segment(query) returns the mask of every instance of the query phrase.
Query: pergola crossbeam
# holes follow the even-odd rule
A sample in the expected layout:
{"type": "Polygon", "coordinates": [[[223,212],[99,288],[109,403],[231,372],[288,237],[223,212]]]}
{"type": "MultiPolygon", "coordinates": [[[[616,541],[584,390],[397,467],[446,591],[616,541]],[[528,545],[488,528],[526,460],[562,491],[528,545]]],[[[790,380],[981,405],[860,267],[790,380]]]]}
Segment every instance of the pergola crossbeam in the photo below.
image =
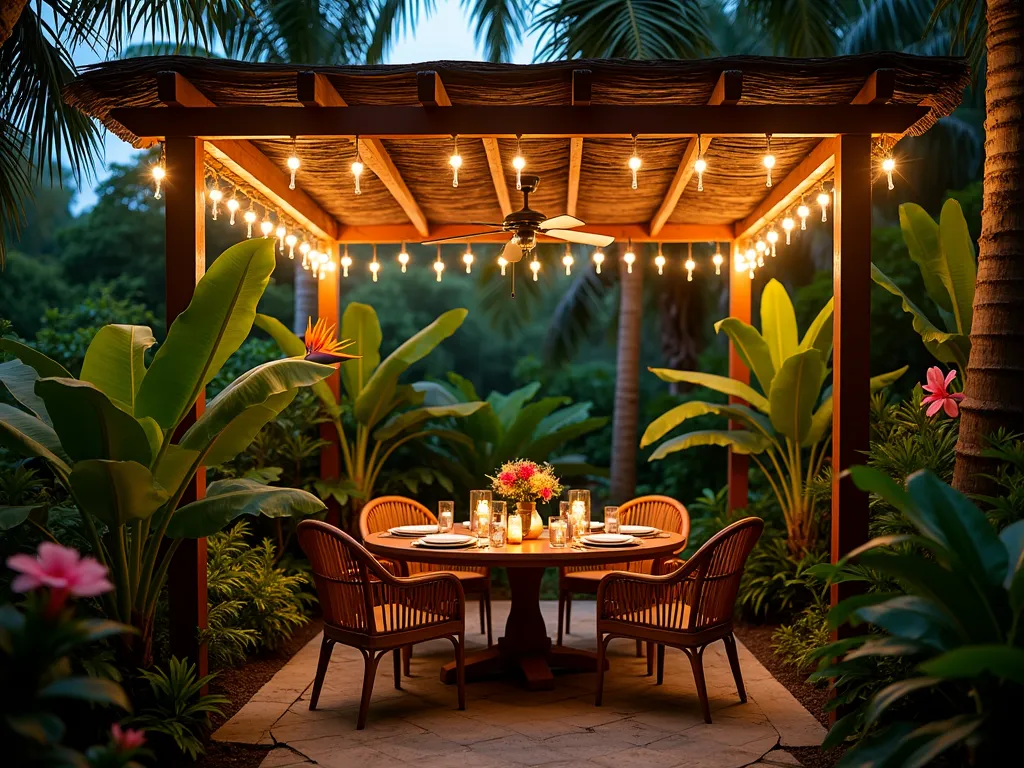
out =
{"type": "MultiPolygon", "coordinates": [[[[403,243],[418,239],[415,230],[409,225],[355,225],[342,227],[338,236],[339,243],[403,243]]],[[[732,228],[730,224],[668,224],[660,234],[658,240],[665,242],[725,242],[732,239],[732,228]]],[[[643,224],[607,224],[588,222],[587,229],[597,233],[611,235],[620,241],[647,242],[653,241],[643,224]]],[[[467,236],[480,230],[479,225],[439,224],[432,228],[432,236],[439,238],[467,236]]],[[[473,243],[508,243],[508,235],[504,233],[473,238],[473,243]]],[[[538,242],[562,243],[563,241],[539,235],[538,242]]]]}
{"type": "MultiPolygon", "coordinates": [[[[583,143],[583,137],[571,137],[570,144],[567,190],[566,213],[575,217],[578,203],[580,178],[582,165],[583,143]]],[[[572,70],[572,105],[582,107],[590,106],[592,95],[592,71],[585,69],[572,70]]]]}

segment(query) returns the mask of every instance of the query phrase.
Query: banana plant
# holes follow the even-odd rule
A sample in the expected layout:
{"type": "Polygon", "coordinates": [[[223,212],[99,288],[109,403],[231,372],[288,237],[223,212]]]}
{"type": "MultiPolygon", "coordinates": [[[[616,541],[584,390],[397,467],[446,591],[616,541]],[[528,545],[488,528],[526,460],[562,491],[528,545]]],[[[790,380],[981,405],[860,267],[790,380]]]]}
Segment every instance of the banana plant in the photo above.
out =
{"type": "MultiPolygon", "coordinates": [[[[561,478],[608,474],[608,470],[590,465],[584,455],[558,455],[559,451],[570,441],[607,425],[608,417],[590,417],[591,402],[572,403],[569,397],[548,397],[533,401],[541,387],[537,381],[507,394],[492,392],[487,396],[484,406],[470,417],[448,423],[444,428],[455,432],[447,442],[427,445],[435,465],[458,483],[463,491],[489,486],[487,475],[506,462],[519,458],[549,463],[561,478]]],[[[425,394],[428,405],[448,405],[480,401],[473,383],[450,371],[447,382],[424,382],[412,385],[425,394]]]]}
{"type": "MultiPolygon", "coordinates": [[[[833,301],[829,300],[800,339],[793,305],[783,285],[773,278],[766,286],[761,297],[761,331],[736,318],[726,318],[715,324],[716,332],[725,332],[760,386],[760,390],[737,379],[699,372],[664,369],[650,369],[663,381],[695,384],[747,402],[727,404],[693,401],[674,407],[648,425],[641,442],[642,449],[658,441],[687,420],[710,414],[725,416],[743,428],[693,431],[662,442],[648,460],[657,461],[679,451],[702,445],[727,446],[737,453],[748,454],[769,481],[786,521],[790,552],[799,558],[817,541],[818,517],[809,484],[821,472],[827,457],[833,405],[830,388],[825,386],[831,372],[828,365],[832,349],[833,301]]],[[[907,370],[907,366],[871,379],[871,392],[877,391],[894,382],[907,370]]]]}
{"type": "MultiPolygon", "coordinates": [[[[369,305],[353,302],[347,306],[342,317],[341,335],[356,342],[361,357],[341,369],[341,382],[345,397],[342,403],[325,381],[315,384],[311,390],[320,398],[338,435],[344,473],[335,481],[317,483],[317,489],[323,499],[333,498],[348,512],[350,525],[356,519],[359,509],[371,498],[382,471],[396,450],[404,445],[433,436],[442,439],[458,439],[457,432],[435,429],[432,423],[442,419],[459,419],[471,416],[487,405],[479,401],[432,405],[424,405],[425,393],[414,384],[403,384],[398,381],[408,368],[425,357],[460,327],[468,313],[465,309],[449,310],[408,339],[382,361],[380,353],[382,334],[376,311],[369,305]]],[[[258,315],[255,323],[273,338],[286,355],[294,355],[305,349],[304,343],[281,322],[268,316],[258,315]]]]}
{"type": "Polygon", "coordinates": [[[250,332],[259,302],[275,266],[273,240],[253,239],[227,249],[198,282],[191,304],[178,316],[147,367],[146,351],[156,343],[148,326],[107,325],[97,333],[87,350],[80,378],[75,378],[57,362],[13,339],[0,339],[0,350],[16,358],[0,366],[0,380],[22,407],[0,404],[0,445],[20,455],[43,460],[77,506],[95,556],[109,568],[116,589],[103,597],[107,617],[135,626],[141,639],[130,639],[137,662],[149,664],[155,608],[172,559],[182,540],[209,536],[240,515],[282,516],[314,513],[325,508],[319,498],[300,490],[267,486],[247,479],[222,480],[209,484],[205,497],[179,506],[199,469],[228,461],[247,447],[260,429],[292,401],[298,387],[317,386],[335,367],[303,359],[305,353],[259,365],[228,385],[190,426],[185,422],[193,403],[250,332]]]}
{"type": "Polygon", "coordinates": [[[939,222],[935,222],[923,208],[913,203],[902,204],[899,209],[901,229],[911,258],[919,267],[927,295],[935,305],[940,322],[934,322],[881,270],[872,264],[872,279],[881,287],[901,299],[903,311],[913,316],[913,327],[930,353],[941,362],[954,365],[965,376],[971,346],[970,337],[976,276],[976,261],[974,247],[960,204],[951,198],[943,205],[939,222]]]}

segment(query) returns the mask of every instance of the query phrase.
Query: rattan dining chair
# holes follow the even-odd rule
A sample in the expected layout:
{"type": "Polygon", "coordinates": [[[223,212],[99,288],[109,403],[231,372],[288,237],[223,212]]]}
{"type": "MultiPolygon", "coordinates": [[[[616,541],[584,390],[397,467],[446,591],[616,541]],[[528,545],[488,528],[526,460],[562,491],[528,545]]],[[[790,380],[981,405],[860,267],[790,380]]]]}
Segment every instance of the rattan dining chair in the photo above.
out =
{"type": "Polygon", "coordinates": [[[664,675],[664,654],[666,646],[678,648],[686,654],[690,662],[705,721],[712,723],[703,669],[703,653],[707,646],[720,639],[724,642],[741,703],[746,700],[732,624],[736,598],[745,563],[762,532],[764,524],[760,518],[749,517],[732,524],[716,534],[674,572],[662,575],[613,572],[603,578],[597,590],[597,623],[598,651],[596,705],[601,705],[606,649],[612,638],[630,638],[657,644],[657,684],[662,684],[664,675]]]}
{"type": "MultiPolygon", "coordinates": [[[[565,634],[571,634],[572,593],[596,594],[600,581],[611,571],[622,571],[651,574],[656,561],[644,560],[615,564],[596,564],[560,569],[557,644],[562,645],[563,621],[565,634]]],[[[659,495],[649,495],[628,501],[619,508],[620,524],[647,525],[666,531],[682,534],[684,542],[679,551],[685,548],[685,539],[689,536],[690,520],[685,506],[673,498],[659,495]]],[[[641,656],[641,644],[638,640],[636,649],[637,657],[641,656]]],[[[648,659],[649,672],[653,673],[653,659],[648,659]]]]}
{"type": "Polygon", "coordinates": [[[311,565],[314,581],[325,624],[318,664],[309,705],[310,710],[316,709],[334,644],[338,643],[359,649],[365,661],[357,729],[362,730],[365,726],[378,663],[389,651],[393,652],[395,689],[401,689],[400,649],[429,640],[447,637],[454,645],[457,669],[458,709],[465,710],[464,638],[465,634],[465,597],[461,581],[451,573],[424,573],[409,577],[396,577],[378,562],[375,557],[345,532],[325,522],[306,520],[298,524],[298,540],[311,565]]]}

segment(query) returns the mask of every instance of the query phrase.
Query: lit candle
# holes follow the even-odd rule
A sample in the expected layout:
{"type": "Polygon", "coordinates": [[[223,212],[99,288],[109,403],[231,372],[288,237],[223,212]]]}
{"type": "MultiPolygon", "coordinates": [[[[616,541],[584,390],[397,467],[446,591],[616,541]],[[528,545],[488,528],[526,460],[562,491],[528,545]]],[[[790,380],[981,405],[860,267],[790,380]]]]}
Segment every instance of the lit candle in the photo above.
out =
{"type": "Polygon", "coordinates": [[[478,538],[482,538],[486,539],[488,537],[490,518],[490,505],[486,500],[482,500],[477,504],[476,513],[476,531],[478,538]]]}
{"type": "Polygon", "coordinates": [[[508,519],[507,530],[507,539],[509,544],[521,544],[523,539],[522,522],[520,515],[516,514],[511,514],[508,519]]]}

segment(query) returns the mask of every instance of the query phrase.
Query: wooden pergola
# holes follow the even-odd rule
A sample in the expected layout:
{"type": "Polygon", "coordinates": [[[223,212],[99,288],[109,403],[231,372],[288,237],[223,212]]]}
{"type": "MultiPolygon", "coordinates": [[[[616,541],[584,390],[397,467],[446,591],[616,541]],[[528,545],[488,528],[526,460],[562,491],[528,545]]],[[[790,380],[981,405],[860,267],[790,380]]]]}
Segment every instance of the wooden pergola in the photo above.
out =
{"type": "MultiPolygon", "coordinates": [[[[958,59],[875,54],[814,60],[737,57],[691,61],[578,61],[523,66],[441,61],[414,66],[299,67],[180,57],[154,57],[97,64],[70,85],[65,98],[138,148],[164,142],[166,173],[166,260],[168,325],[187,305],[204,270],[208,178],[212,173],[285,217],[335,254],[347,243],[393,244],[465,235],[481,228],[465,222],[494,221],[518,207],[511,161],[519,139],[529,168],[544,179],[530,206],[553,215],[564,212],[587,220],[587,231],[609,234],[621,242],[728,243],[730,253],[787,213],[828,177],[833,193],[834,291],[832,557],[836,558],[868,539],[868,501],[840,471],[864,460],[869,438],[869,348],[872,185],[879,179],[879,157],[904,135],[918,135],[955,108],[968,79],[967,67],[958,59]],[[644,162],[638,190],[630,190],[626,163],[635,136],[644,162]],[[455,135],[464,159],[458,189],[453,189],[447,161],[455,135]],[[760,161],[768,135],[776,158],[775,183],[767,189],[760,161]],[[349,164],[356,153],[356,136],[364,166],[361,196],[353,196],[349,164]],[[290,188],[286,160],[293,151],[302,159],[296,186],[290,188]],[[695,164],[705,158],[704,191],[696,191],[695,164]]],[[[194,628],[206,626],[206,554],[203,540],[180,548],[171,577],[173,652],[206,662],[194,628]]],[[[730,315],[750,322],[751,294],[748,275],[729,268],[730,315]]],[[[729,453],[729,504],[746,506],[747,458],[729,453]]],[[[339,312],[339,273],[319,281],[319,315],[337,324],[339,312]]],[[[321,469],[326,478],[339,474],[337,448],[322,454],[321,469]]],[[[749,374],[735,350],[730,350],[729,375],[749,382],[749,374]]],[[[200,472],[192,496],[204,494],[204,477],[200,472]]],[[[833,601],[841,598],[848,585],[833,586],[833,601]]]]}

